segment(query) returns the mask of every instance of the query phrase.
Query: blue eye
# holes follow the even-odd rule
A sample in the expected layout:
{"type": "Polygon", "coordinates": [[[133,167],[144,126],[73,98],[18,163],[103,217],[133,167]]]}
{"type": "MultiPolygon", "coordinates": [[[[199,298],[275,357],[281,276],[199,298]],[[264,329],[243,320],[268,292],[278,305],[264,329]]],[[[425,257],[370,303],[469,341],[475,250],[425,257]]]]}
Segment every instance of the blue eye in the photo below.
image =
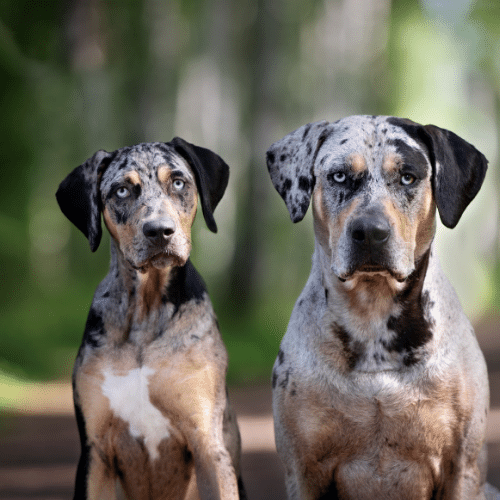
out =
{"type": "Polygon", "coordinates": [[[333,178],[336,183],[344,183],[346,179],[346,174],[343,172],[336,172],[333,174],[333,178]]]}
{"type": "Polygon", "coordinates": [[[127,188],[123,187],[121,187],[116,190],[116,195],[117,197],[122,199],[126,198],[130,196],[130,192],[127,188]]]}
{"type": "Polygon", "coordinates": [[[416,179],[416,177],[411,174],[406,173],[401,176],[401,184],[405,186],[408,186],[414,183],[416,179]]]}
{"type": "Polygon", "coordinates": [[[172,184],[175,190],[179,191],[183,189],[185,185],[185,183],[184,181],[180,179],[175,179],[172,184]]]}

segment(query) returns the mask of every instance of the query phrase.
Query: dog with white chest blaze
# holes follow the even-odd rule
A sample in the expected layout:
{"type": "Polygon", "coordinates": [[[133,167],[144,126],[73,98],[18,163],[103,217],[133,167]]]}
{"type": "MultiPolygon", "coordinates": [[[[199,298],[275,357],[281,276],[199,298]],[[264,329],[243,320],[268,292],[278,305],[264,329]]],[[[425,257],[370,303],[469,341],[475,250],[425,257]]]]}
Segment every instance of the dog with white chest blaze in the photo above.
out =
{"type": "Polygon", "coordinates": [[[273,407],[277,450],[284,464],[288,499],[389,500],[481,500],[498,497],[493,487],[486,483],[486,455],[485,432],[489,403],[489,390],[485,362],[473,330],[450,283],[443,274],[433,245],[437,211],[445,226],[453,228],[482,185],[487,169],[487,159],[473,146],[451,132],[432,125],[423,126],[407,119],[379,116],[351,116],[332,123],[324,121],[304,125],[271,146],[267,153],[267,166],[274,186],[285,202],[293,222],[299,222],[312,204],[315,241],[310,277],[295,305],[273,369],[273,407]]]}
{"type": "Polygon", "coordinates": [[[225,384],[227,357],[213,309],[202,280],[189,259],[191,248],[191,227],[196,214],[199,196],[205,221],[211,231],[218,230],[212,213],[225,192],[230,169],[221,158],[210,150],[193,145],[177,137],[167,143],[145,143],[111,152],[99,151],[68,175],[60,186],[56,196],[62,211],[88,238],[93,252],[98,248],[102,234],[101,213],[111,236],[111,260],[109,272],[96,290],[73,372],[73,389],[76,414],[81,443],[81,454],[77,469],[74,498],[79,500],[128,498],[136,500],[234,500],[246,498],[240,474],[240,437],[235,416],[228,402],[225,384]]]}

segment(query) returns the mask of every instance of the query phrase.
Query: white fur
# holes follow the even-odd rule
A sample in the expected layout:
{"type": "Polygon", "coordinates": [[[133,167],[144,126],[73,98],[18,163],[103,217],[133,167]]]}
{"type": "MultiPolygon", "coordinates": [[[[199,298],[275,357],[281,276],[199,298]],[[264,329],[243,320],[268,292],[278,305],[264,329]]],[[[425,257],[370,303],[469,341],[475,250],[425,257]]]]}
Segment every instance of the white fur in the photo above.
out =
{"type": "Polygon", "coordinates": [[[162,440],[170,437],[171,422],[151,403],[149,397],[148,380],[155,370],[145,366],[130,370],[125,376],[115,375],[109,371],[104,372],[104,381],[101,387],[103,395],[109,399],[110,405],[115,415],[128,423],[130,434],[136,438],[143,438],[146,447],[153,461],[159,457],[158,446],[162,440]]]}

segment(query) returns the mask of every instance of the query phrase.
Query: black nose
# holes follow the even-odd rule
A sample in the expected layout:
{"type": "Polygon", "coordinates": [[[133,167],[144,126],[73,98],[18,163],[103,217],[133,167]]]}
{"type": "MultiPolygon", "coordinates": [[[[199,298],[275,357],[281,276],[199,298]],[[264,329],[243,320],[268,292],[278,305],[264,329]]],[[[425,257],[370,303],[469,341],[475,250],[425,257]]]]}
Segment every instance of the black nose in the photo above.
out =
{"type": "Polygon", "coordinates": [[[176,229],[176,224],[170,219],[167,218],[163,219],[158,219],[146,222],[143,226],[143,233],[148,239],[157,244],[161,243],[174,233],[176,229]]]}
{"type": "Polygon", "coordinates": [[[360,246],[379,247],[388,241],[391,233],[390,225],[386,219],[379,215],[366,215],[353,221],[350,228],[351,239],[360,246]]]}

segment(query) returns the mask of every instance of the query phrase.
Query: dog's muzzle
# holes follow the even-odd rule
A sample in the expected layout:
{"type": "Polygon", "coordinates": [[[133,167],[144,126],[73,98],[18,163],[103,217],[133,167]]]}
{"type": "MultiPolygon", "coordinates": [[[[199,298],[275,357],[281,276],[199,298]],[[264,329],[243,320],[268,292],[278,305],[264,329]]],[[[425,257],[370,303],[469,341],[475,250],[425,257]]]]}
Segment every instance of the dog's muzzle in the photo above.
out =
{"type": "Polygon", "coordinates": [[[350,266],[353,271],[368,272],[377,272],[389,270],[388,248],[392,232],[390,224],[383,215],[376,213],[367,213],[351,221],[348,230],[348,235],[352,252],[350,258],[350,266]]]}

